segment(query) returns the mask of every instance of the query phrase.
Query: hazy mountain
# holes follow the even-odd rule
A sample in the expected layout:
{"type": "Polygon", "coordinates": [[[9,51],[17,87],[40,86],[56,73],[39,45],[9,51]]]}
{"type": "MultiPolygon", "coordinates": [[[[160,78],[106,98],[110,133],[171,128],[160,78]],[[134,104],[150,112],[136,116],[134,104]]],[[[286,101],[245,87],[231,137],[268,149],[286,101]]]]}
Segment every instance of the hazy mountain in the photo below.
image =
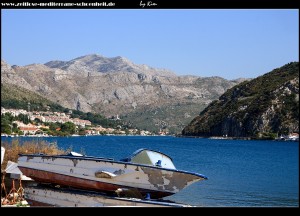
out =
{"type": "Polygon", "coordinates": [[[84,73],[82,74],[100,72],[100,73],[123,72],[129,72],[138,74],[141,73],[146,73],[150,75],[173,77],[177,75],[172,72],[164,69],[158,69],[150,67],[146,65],[138,65],[133,63],[127,59],[123,57],[118,56],[118,57],[109,58],[101,56],[102,55],[92,54],[93,55],[88,55],[76,58],[70,61],[51,61],[44,64],[47,66],[53,68],[57,68],[74,73],[84,73]]]}
{"type": "Polygon", "coordinates": [[[77,109],[86,112],[98,112],[108,117],[118,115],[124,120],[130,122],[138,127],[157,131],[161,128],[167,128],[174,132],[180,132],[192,119],[196,115],[206,106],[212,101],[216,99],[228,89],[242,81],[242,79],[231,81],[218,77],[177,76],[173,72],[163,69],[158,69],[150,67],[146,65],[137,65],[122,57],[108,58],[98,55],[87,55],[68,61],[50,61],[44,65],[40,64],[34,64],[21,67],[17,66],[11,66],[1,60],[1,82],[14,84],[23,87],[41,95],[54,102],[71,109],[77,109]]]}

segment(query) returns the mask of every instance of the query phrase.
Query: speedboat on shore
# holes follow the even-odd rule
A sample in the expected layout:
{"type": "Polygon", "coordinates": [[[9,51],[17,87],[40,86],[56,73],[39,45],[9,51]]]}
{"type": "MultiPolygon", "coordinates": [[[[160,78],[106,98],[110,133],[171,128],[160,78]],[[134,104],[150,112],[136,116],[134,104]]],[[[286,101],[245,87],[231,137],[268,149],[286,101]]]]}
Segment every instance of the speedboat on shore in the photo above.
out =
{"type": "Polygon", "coordinates": [[[22,173],[37,182],[42,183],[48,183],[93,191],[100,191],[113,194],[119,191],[131,189],[139,192],[144,197],[149,196],[154,199],[160,198],[172,195],[180,191],[190,185],[201,180],[207,179],[207,177],[201,174],[176,169],[170,157],[160,152],[147,149],[139,149],[128,158],[116,161],[111,158],[105,158],[86,156],[73,152],[67,155],[22,154],[19,155],[18,162],[18,166],[22,173]]]}

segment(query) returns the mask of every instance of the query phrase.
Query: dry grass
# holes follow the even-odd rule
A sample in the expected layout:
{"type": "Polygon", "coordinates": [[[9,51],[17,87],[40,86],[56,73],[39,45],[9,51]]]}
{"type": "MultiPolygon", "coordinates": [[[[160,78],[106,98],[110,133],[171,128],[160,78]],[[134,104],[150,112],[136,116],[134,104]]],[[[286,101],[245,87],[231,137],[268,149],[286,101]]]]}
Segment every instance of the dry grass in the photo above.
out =
{"type": "Polygon", "coordinates": [[[5,148],[5,154],[3,159],[3,163],[1,165],[1,170],[5,170],[8,161],[10,161],[17,162],[18,158],[18,154],[30,154],[41,153],[49,155],[53,155],[66,154],[66,151],[58,148],[57,143],[50,143],[43,141],[35,142],[31,141],[31,142],[27,141],[21,144],[18,140],[14,140],[11,142],[2,142],[1,140],[1,146],[5,148]]]}

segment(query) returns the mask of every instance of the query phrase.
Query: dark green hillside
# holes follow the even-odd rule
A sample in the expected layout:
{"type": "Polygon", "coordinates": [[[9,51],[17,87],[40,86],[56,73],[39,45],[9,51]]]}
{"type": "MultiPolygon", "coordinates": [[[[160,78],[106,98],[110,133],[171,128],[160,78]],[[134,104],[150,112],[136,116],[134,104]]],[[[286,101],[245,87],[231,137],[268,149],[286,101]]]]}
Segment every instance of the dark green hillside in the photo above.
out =
{"type": "Polygon", "coordinates": [[[136,111],[120,117],[124,122],[128,122],[128,124],[132,123],[135,127],[157,133],[161,130],[166,131],[170,134],[176,134],[180,133],[184,126],[190,122],[193,118],[193,116],[197,115],[197,110],[202,110],[205,106],[201,104],[186,103],[184,104],[179,104],[175,105],[168,105],[162,106],[155,108],[147,108],[137,109],[136,111]]]}
{"type": "Polygon", "coordinates": [[[299,62],[292,62],[263,75],[252,80],[241,83],[226,91],[218,100],[214,101],[199,114],[182,132],[183,135],[204,136],[222,136],[226,135],[234,137],[241,137],[272,138],[280,134],[285,134],[299,131],[299,62]]]}
{"type": "Polygon", "coordinates": [[[66,109],[61,106],[31,91],[12,84],[2,83],[1,84],[1,107],[8,108],[20,109],[24,109],[27,110],[28,108],[28,104],[30,104],[30,107],[29,107],[31,111],[37,111],[35,110],[45,111],[48,109],[51,111],[60,111],[62,112],[66,109]]]}

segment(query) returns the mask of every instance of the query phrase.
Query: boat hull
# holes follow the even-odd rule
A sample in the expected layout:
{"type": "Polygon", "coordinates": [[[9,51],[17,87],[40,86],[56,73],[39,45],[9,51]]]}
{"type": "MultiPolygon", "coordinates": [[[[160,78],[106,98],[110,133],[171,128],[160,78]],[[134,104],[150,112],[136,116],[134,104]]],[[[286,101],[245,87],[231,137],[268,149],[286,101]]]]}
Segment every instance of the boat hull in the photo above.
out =
{"type": "Polygon", "coordinates": [[[5,148],[1,146],[1,163],[2,165],[5,153],[5,148]]]}
{"type": "Polygon", "coordinates": [[[71,207],[103,207],[107,206],[112,207],[121,206],[136,207],[190,207],[190,205],[183,204],[162,200],[148,200],[142,199],[121,197],[109,196],[100,193],[85,191],[74,189],[61,189],[45,187],[37,186],[31,186],[25,188],[24,196],[26,200],[30,206],[48,206],[71,207]]]}
{"type": "Polygon", "coordinates": [[[130,189],[136,189],[140,195],[145,196],[149,194],[151,198],[155,199],[169,196],[178,192],[184,188],[195,182],[202,180],[206,178],[200,174],[177,170],[156,167],[152,166],[102,159],[62,156],[50,156],[20,155],[18,162],[18,166],[22,173],[27,176],[38,182],[45,183],[49,183],[95,191],[103,191],[109,193],[114,193],[119,189],[125,188],[130,189]]]}
{"type": "MultiPolygon", "coordinates": [[[[31,176],[36,182],[43,183],[50,183],[55,185],[59,185],[88,190],[103,192],[110,194],[115,194],[117,190],[122,188],[131,189],[123,185],[111,184],[111,183],[96,181],[70,176],[60,174],[46,171],[29,169],[30,168],[21,168],[22,172],[27,174],[25,176],[31,176]]],[[[155,191],[142,188],[135,190],[137,188],[132,188],[131,197],[136,197],[141,198],[146,197],[147,194],[150,194],[150,197],[154,199],[160,198],[168,196],[175,194],[173,193],[161,191],[155,191]]]]}

